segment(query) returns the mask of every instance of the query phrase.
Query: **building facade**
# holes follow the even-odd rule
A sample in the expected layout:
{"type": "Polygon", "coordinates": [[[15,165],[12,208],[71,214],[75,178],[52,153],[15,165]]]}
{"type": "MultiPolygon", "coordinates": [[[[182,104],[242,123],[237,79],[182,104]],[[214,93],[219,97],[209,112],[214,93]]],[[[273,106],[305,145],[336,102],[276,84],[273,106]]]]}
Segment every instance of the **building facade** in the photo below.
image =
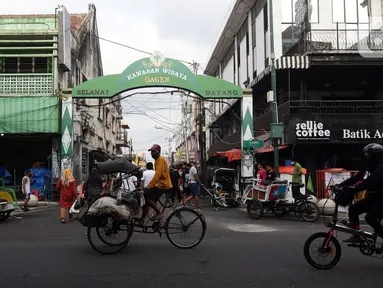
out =
{"type": "Polygon", "coordinates": [[[200,151],[199,146],[198,137],[197,116],[199,112],[196,100],[190,97],[186,94],[182,93],[180,96],[182,100],[181,105],[181,110],[182,116],[181,123],[176,129],[175,133],[173,137],[174,141],[174,148],[175,153],[173,155],[174,160],[173,161],[174,163],[195,161],[198,162],[200,158],[198,157],[200,151]]]}
{"type": "MultiPolygon", "coordinates": [[[[2,104],[0,110],[0,147],[8,153],[2,153],[0,162],[12,175],[15,185],[19,184],[25,170],[32,167],[35,163],[52,170],[52,178],[57,179],[60,175],[60,150],[62,139],[60,127],[62,119],[62,103],[66,96],[61,91],[103,74],[101,56],[98,36],[95,6],[90,3],[88,13],[70,15],[63,6],[58,7],[53,15],[0,15],[0,100],[2,104]]],[[[122,117],[122,108],[118,101],[108,105],[88,99],[74,103],[73,115],[74,123],[73,128],[75,136],[74,143],[75,158],[73,168],[76,180],[81,181],[89,171],[90,163],[101,154],[111,156],[116,155],[120,146],[128,144],[120,141],[117,146],[117,140],[121,135],[120,121],[122,117]]]]}
{"type": "MultiPolygon", "coordinates": [[[[251,88],[253,92],[253,112],[255,137],[264,141],[264,147],[257,150],[257,160],[272,163],[273,159],[270,137],[270,127],[272,116],[270,101],[266,95],[271,89],[271,56],[275,57],[278,108],[279,122],[284,124],[283,138],[280,142],[280,151],[281,165],[293,155],[297,156],[305,167],[314,175],[316,170],[332,167],[351,169],[358,168],[360,151],[365,144],[372,141],[381,142],[381,137],[372,137],[383,123],[381,110],[383,98],[381,81],[377,78],[383,62],[382,29],[382,0],[320,0],[272,0],[272,11],[268,0],[244,1],[237,0],[234,6],[206,68],[205,73],[231,81],[241,86],[251,88]],[[273,23],[274,33],[274,54],[270,55],[270,27],[273,23]],[[331,131],[317,134],[308,131],[331,131]],[[329,132],[331,136],[318,136],[329,132]]],[[[216,113],[219,122],[229,107],[216,103],[216,113]]],[[[231,133],[226,133],[222,138],[229,137],[231,133]]]]}

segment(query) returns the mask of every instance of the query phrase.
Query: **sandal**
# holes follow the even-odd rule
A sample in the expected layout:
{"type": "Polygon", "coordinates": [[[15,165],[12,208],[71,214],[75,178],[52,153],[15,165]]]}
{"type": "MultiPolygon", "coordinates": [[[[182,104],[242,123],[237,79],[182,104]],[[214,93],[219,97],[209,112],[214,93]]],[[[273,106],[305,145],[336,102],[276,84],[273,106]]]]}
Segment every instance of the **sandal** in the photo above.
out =
{"type": "Polygon", "coordinates": [[[66,224],[65,218],[64,220],[62,217],[61,222],[61,224],[66,224]]]}
{"type": "Polygon", "coordinates": [[[164,215],[155,214],[153,217],[149,217],[151,218],[149,219],[153,221],[160,220],[165,217],[164,216],[164,215]]]}

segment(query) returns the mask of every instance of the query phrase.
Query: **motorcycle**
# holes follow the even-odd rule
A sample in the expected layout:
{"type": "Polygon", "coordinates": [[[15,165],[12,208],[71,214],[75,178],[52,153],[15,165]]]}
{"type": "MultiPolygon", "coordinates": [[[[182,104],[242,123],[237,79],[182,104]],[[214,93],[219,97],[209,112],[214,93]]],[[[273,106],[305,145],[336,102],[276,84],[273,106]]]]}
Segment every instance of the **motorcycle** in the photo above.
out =
{"type": "Polygon", "coordinates": [[[0,178],[2,188],[0,188],[0,223],[1,223],[8,219],[13,211],[15,211],[18,205],[17,202],[15,190],[8,188],[5,187],[5,182],[4,178],[0,178]]]}

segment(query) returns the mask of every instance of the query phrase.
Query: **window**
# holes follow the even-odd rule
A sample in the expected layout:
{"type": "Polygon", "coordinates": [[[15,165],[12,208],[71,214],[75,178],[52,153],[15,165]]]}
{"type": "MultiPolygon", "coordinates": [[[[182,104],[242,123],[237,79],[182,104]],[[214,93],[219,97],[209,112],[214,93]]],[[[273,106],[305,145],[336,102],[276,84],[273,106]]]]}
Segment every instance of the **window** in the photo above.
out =
{"type": "Polygon", "coordinates": [[[226,67],[228,63],[234,55],[235,50],[234,47],[234,42],[233,42],[225,56],[222,62],[222,71],[226,67]]]}
{"type": "Polygon", "coordinates": [[[309,13],[309,17],[308,21],[311,23],[319,23],[319,0],[311,0],[311,6],[309,10],[310,11],[311,9],[311,13],[309,13]]]}
{"type": "Polygon", "coordinates": [[[302,21],[302,19],[311,23],[319,23],[319,0],[283,0],[283,5],[281,9],[281,14],[282,12],[281,19],[283,24],[296,24],[297,21],[302,21]],[[307,10],[306,1],[310,2],[309,3],[309,12],[307,16],[307,10]]]}
{"type": "Polygon", "coordinates": [[[248,31],[248,19],[246,18],[239,31],[238,32],[238,47],[242,41],[245,37],[248,31]]]}
{"type": "Polygon", "coordinates": [[[102,119],[103,114],[102,116],[103,106],[103,104],[102,106],[103,100],[101,99],[99,99],[98,113],[98,117],[101,121],[102,119]]]}
{"type": "Polygon", "coordinates": [[[263,9],[264,17],[264,30],[265,32],[268,31],[268,22],[269,24],[268,17],[268,7],[267,2],[264,6],[264,11],[263,9]]]}
{"type": "Polygon", "coordinates": [[[241,59],[240,50],[240,46],[238,46],[237,49],[237,59],[238,67],[241,67],[241,59]]]}
{"type": "Polygon", "coordinates": [[[52,71],[51,63],[50,59],[46,58],[38,58],[23,57],[19,58],[1,58],[0,65],[0,73],[16,74],[33,73],[51,73],[52,71]]]}
{"type": "Polygon", "coordinates": [[[252,41],[253,41],[252,43],[253,49],[256,45],[256,24],[255,20],[252,24],[252,41]]]}
{"type": "Polygon", "coordinates": [[[364,23],[368,23],[368,6],[363,7],[361,4],[365,1],[363,0],[332,0],[332,21],[335,23],[345,23],[349,24],[364,23]]]}
{"type": "Polygon", "coordinates": [[[250,53],[250,48],[249,37],[249,33],[247,33],[246,36],[246,55],[249,55],[250,53]]]}

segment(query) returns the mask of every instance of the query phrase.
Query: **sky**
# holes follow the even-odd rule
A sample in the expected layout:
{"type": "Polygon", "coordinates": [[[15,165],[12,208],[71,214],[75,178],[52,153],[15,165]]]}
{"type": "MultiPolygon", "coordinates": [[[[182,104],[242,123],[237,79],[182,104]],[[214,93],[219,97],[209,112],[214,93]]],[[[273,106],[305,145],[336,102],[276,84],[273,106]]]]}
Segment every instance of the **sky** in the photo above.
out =
{"type": "MultiPolygon", "coordinates": [[[[65,5],[69,13],[86,13],[88,9],[88,2],[96,5],[99,36],[111,40],[149,52],[160,51],[166,57],[200,63],[202,70],[206,65],[209,57],[217,41],[234,0],[195,0],[191,1],[171,0],[95,0],[91,1],[83,0],[64,0],[55,2],[50,0],[20,0],[6,1],[2,0],[0,14],[53,14],[57,4],[65,5]]],[[[123,102],[124,112],[124,119],[130,125],[129,136],[133,141],[133,147],[135,151],[141,153],[147,151],[153,143],[157,143],[165,148],[169,146],[168,141],[164,139],[174,135],[172,127],[176,128],[181,119],[180,105],[181,97],[168,95],[142,95],[134,96],[123,102]],[[168,130],[160,130],[155,128],[161,124],[168,130]],[[137,113],[149,114],[152,118],[137,113]]],[[[119,73],[136,60],[147,57],[147,55],[100,40],[103,65],[105,75],[119,73]]]]}

